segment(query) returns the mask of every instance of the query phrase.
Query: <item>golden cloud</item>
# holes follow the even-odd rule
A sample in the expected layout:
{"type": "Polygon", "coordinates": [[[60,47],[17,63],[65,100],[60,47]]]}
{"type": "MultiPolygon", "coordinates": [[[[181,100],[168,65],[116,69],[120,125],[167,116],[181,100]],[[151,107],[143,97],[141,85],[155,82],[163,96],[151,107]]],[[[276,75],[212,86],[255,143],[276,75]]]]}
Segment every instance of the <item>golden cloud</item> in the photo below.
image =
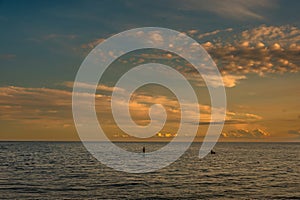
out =
{"type": "Polygon", "coordinates": [[[270,135],[271,134],[266,131],[258,128],[256,129],[251,130],[245,129],[241,129],[231,130],[227,132],[224,132],[220,135],[224,138],[256,138],[260,138],[269,137],[270,135]]]}
{"type": "MultiPolygon", "coordinates": [[[[9,86],[7,87],[0,87],[0,120],[9,120],[27,124],[43,124],[48,127],[54,126],[67,128],[71,124],[73,124],[72,113],[72,92],[70,91],[60,89],[40,88],[30,88],[9,86]]],[[[154,95],[141,92],[139,93],[134,93],[131,99],[130,105],[130,109],[132,117],[138,124],[145,124],[149,123],[149,109],[152,104],[160,104],[164,106],[168,115],[168,119],[170,123],[178,123],[180,120],[180,106],[175,98],[162,95],[154,95]]],[[[109,126],[113,122],[109,119],[106,119],[106,116],[111,116],[110,101],[110,95],[96,95],[96,111],[101,114],[107,126],[109,126]]],[[[239,121],[241,123],[253,122],[253,121],[262,119],[261,117],[254,114],[233,112],[227,111],[227,122],[239,121]]],[[[210,123],[210,117],[211,107],[208,105],[199,104],[201,115],[201,121],[204,123],[210,123]]],[[[194,112],[189,113],[190,119],[199,118],[199,111],[195,110],[194,112]]],[[[121,101],[115,103],[121,108],[126,108],[127,104],[121,101]]],[[[184,106],[189,106],[193,108],[198,105],[185,103],[187,104],[184,106]]],[[[112,87],[106,86],[102,86],[106,89],[112,87]]],[[[81,95],[94,95],[82,93],[81,95]]],[[[69,82],[67,85],[71,85],[69,82]]]]}

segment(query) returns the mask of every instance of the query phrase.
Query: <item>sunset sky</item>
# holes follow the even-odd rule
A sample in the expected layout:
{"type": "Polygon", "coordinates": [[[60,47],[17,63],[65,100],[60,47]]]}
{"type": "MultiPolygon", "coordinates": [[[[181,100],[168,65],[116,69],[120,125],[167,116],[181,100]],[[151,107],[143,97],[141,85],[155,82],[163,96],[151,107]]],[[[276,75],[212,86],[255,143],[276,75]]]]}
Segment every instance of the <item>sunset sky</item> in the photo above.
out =
{"type": "MultiPolygon", "coordinates": [[[[217,65],[222,75],[227,95],[227,115],[220,141],[300,142],[300,15],[299,11],[300,1],[251,0],[239,1],[204,1],[200,0],[178,1],[165,0],[160,2],[139,0],[127,1],[48,1],[8,1],[0,0],[0,73],[0,140],[57,140],[62,141],[79,140],[72,117],[72,89],[76,74],[83,60],[94,47],[108,37],[131,28],[146,27],[161,27],[173,29],[184,33],[200,43],[211,56],[217,65]]],[[[201,142],[210,121],[210,102],[206,87],[200,77],[190,70],[185,70],[190,67],[186,61],[171,53],[152,50],[145,50],[125,56],[114,62],[97,88],[96,107],[101,125],[111,140],[130,140],[134,139],[118,129],[113,122],[109,105],[113,84],[123,71],[135,65],[153,62],[171,64],[190,80],[194,82],[199,99],[200,113],[199,129],[196,140],[201,142]]],[[[175,136],[178,125],[178,103],[171,92],[164,88],[154,85],[141,88],[133,95],[130,107],[132,116],[137,124],[144,125],[148,123],[148,107],[154,103],[164,104],[168,114],[167,126],[149,140],[167,140],[175,136]]]]}

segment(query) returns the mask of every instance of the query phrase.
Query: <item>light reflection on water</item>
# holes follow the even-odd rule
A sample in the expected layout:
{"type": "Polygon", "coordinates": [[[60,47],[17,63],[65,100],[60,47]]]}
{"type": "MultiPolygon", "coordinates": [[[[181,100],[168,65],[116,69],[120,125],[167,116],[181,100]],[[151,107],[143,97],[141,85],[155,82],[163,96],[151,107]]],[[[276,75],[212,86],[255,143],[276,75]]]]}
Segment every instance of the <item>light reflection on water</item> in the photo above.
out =
{"type": "MultiPolygon", "coordinates": [[[[144,174],[133,174],[118,172],[103,165],[89,154],[81,143],[45,142],[1,142],[0,147],[0,199],[9,198],[26,198],[30,199],[35,198],[43,199],[73,198],[77,199],[88,198],[108,198],[112,199],[119,198],[193,198],[197,199],[204,198],[300,198],[299,190],[300,186],[299,175],[300,143],[218,143],[215,148],[216,154],[207,156],[203,159],[198,159],[199,143],[194,143],[191,147],[179,160],[167,167],[155,172],[144,174]]],[[[166,143],[117,143],[123,148],[135,152],[141,152],[144,145],[147,151],[152,151],[161,148],[166,143]]]]}

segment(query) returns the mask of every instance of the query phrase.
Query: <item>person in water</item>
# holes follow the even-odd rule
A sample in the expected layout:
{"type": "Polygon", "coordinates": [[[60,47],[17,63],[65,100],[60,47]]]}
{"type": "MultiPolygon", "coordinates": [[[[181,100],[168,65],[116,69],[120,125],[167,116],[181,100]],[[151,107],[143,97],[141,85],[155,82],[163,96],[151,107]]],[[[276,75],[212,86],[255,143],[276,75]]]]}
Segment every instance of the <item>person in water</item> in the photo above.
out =
{"type": "Polygon", "coordinates": [[[145,147],[143,147],[143,153],[145,153],[145,147]]]}

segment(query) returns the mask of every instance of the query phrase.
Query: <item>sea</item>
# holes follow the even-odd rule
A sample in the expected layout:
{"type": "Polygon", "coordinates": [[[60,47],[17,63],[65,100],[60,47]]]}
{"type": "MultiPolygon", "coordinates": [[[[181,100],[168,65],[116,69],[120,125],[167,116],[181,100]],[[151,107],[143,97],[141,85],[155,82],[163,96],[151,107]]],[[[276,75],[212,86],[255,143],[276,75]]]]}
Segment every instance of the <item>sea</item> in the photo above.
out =
{"type": "MultiPolygon", "coordinates": [[[[208,154],[204,159],[199,159],[198,154],[201,143],[193,143],[183,156],[170,165],[157,171],[139,174],[135,174],[117,171],[104,165],[92,156],[85,148],[81,142],[0,142],[0,199],[300,199],[300,143],[218,143],[214,148],[215,154],[208,154]]],[[[162,147],[167,143],[157,142],[138,143],[130,142],[121,142],[116,145],[129,151],[140,151],[144,145],[147,151],[153,151],[162,147]]]]}

